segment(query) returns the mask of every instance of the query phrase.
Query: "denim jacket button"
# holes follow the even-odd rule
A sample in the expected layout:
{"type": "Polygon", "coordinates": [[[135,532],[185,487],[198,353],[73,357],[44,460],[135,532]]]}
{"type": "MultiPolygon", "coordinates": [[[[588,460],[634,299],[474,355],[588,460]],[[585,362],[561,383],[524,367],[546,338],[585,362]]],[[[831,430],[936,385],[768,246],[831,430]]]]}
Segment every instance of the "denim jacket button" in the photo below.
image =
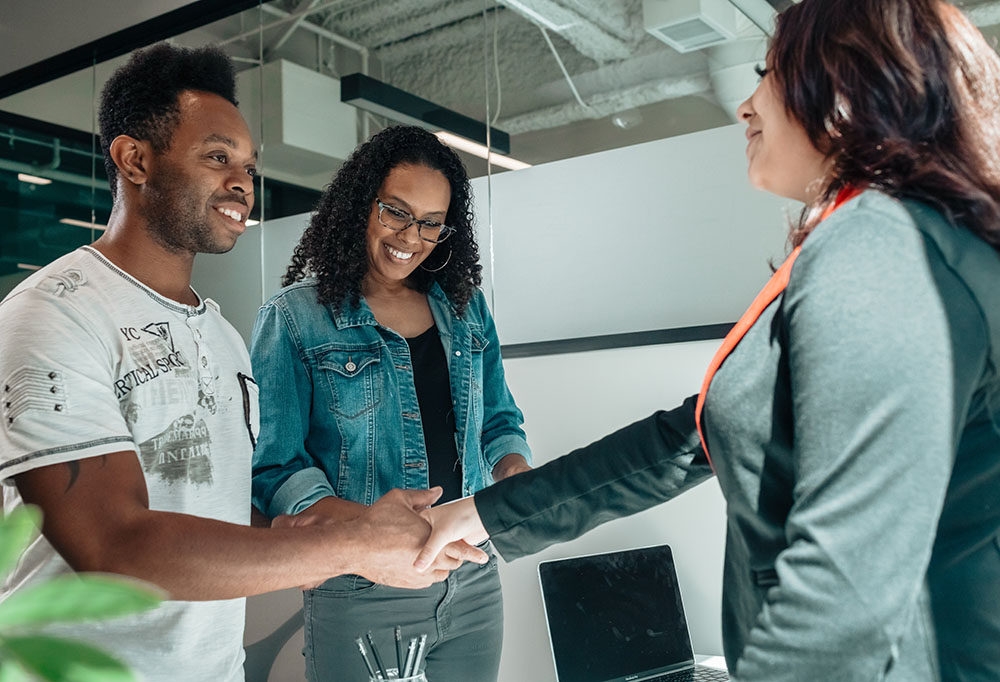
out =
{"type": "Polygon", "coordinates": [[[357,365],[354,362],[350,361],[346,363],[345,368],[348,372],[353,372],[357,369],[357,365]]]}
{"type": "Polygon", "coordinates": [[[457,351],[456,349],[455,354],[455,356],[461,356],[461,351],[457,351]]]}

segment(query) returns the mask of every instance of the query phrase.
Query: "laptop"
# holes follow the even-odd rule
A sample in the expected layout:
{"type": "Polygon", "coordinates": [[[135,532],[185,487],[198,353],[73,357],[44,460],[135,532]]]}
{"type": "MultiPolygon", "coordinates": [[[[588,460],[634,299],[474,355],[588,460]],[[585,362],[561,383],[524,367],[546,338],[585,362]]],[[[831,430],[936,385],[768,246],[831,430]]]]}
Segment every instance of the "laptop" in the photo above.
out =
{"type": "Polygon", "coordinates": [[[671,551],[667,544],[653,547],[540,562],[538,569],[549,636],[558,682],[645,682],[722,681],[730,679],[726,672],[702,666],[696,666],[671,551]]]}

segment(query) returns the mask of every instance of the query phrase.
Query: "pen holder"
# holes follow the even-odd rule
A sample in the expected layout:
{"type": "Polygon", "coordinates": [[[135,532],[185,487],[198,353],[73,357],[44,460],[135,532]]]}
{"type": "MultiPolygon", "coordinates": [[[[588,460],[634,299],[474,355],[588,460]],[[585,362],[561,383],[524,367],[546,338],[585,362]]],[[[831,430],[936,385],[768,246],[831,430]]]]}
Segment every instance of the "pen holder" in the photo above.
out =
{"type": "Polygon", "coordinates": [[[369,682],[428,682],[428,681],[423,671],[410,676],[401,678],[397,677],[392,673],[396,672],[392,669],[389,673],[389,677],[384,679],[380,676],[369,678],[369,682]]]}

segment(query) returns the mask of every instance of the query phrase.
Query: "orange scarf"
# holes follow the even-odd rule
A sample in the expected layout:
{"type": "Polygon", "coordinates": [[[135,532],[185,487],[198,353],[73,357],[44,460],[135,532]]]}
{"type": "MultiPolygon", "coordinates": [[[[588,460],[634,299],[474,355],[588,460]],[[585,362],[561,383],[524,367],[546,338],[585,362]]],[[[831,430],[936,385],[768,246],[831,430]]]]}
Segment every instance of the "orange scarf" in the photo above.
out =
{"type": "MultiPolygon", "coordinates": [[[[696,405],[696,424],[703,448],[713,470],[702,426],[701,417],[708,389],[715,374],[725,360],[759,318],[763,312],[787,287],[793,264],[801,250],[801,246],[795,248],[753,301],[748,309],[725,337],[722,344],[709,364],[696,405]]],[[[838,194],[834,203],[828,206],[820,218],[820,222],[826,219],[843,204],[861,193],[861,190],[853,187],[844,187],[838,194]]]]}

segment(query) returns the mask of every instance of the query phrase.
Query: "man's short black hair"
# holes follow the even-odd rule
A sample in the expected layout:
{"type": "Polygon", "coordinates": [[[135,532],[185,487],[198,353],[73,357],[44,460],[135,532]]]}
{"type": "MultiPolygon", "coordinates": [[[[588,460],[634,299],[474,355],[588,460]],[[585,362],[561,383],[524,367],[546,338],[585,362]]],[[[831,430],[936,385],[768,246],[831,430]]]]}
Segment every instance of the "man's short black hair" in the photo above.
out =
{"type": "Polygon", "coordinates": [[[218,47],[186,48],[160,43],[134,53],[128,63],[116,70],[103,87],[98,115],[102,148],[112,196],[116,197],[118,170],[110,155],[110,143],[118,136],[124,134],[150,143],[156,152],[161,153],[168,149],[179,118],[179,95],[185,91],[199,91],[217,94],[237,106],[234,66],[229,57],[218,47]]]}

